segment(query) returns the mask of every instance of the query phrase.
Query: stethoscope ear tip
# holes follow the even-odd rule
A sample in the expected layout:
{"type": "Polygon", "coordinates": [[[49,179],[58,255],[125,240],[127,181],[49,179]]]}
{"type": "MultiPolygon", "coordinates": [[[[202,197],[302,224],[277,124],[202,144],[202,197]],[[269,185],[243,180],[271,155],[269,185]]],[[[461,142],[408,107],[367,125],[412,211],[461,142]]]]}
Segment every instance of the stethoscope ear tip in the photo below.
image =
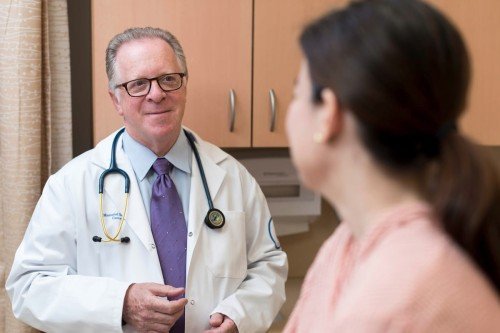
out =
{"type": "MultiPolygon", "coordinates": [[[[130,242],[130,238],[128,237],[122,237],[120,240],[121,243],[128,243],[130,242]]],[[[102,242],[102,238],[98,236],[93,236],[92,240],[95,242],[102,242]]]]}

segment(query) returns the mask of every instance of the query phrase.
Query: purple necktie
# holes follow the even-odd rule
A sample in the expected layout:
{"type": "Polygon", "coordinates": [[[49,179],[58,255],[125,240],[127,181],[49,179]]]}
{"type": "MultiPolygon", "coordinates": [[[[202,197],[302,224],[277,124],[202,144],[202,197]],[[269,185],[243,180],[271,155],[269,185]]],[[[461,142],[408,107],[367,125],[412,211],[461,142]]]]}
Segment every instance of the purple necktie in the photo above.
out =
{"type": "MultiPolygon", "coordinates": [[[[187,238],[187,228],[181,201],[175,185],[169,175],[173,167],[171,163],[164,158],[158,158],[154,163],[152,167],[158,176],[153,184],[151,199],[150,213],[152,233],[155,241],[165,284],[175,287],[185,287],[185,283],[187,238]]],[[[184,332],[184,315],[182,315],[171,329],[170,332],[184,332]]]]}

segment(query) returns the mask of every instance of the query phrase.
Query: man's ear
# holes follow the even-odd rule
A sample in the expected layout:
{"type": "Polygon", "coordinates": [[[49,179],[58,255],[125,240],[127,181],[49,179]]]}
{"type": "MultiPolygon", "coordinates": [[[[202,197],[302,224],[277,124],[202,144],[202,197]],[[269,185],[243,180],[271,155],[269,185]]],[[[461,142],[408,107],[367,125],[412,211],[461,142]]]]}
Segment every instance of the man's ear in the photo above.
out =
{"type": "Polygon", "coordinates": [[[112,100],[113,104],[114,105],[117,112],[120,116],[123,116],[123,114],[120,103],[119,102],[119,98],[115,93],[114,91],[110,90],[108,90],[109,95],[112,100]]]}
{"type": "Polygon", "coordinates": [[[318,117],[317,132],[321,134],[324,142],[329,142],[333,140],[339,133],[342,127],[342,115],[337,98],[334,92],[329,88],[324,88],[321,92],[321,98],[322,102],[317,108],[318,117]]]}

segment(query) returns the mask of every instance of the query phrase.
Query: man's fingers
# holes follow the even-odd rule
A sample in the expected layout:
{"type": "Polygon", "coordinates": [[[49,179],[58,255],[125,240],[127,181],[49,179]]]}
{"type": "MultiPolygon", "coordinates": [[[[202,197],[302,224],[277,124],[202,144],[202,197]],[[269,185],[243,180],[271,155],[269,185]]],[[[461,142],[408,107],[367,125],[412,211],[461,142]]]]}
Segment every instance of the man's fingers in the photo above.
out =
{"type": "Polygon", "coordinates": [[[168,286],[169,288],[170,289],[166,290],[165,295],[166,296],[170,299],[170,298],[174,298],[180,296],[185,292],[184,288],[175,288],[168,286]]]}
{"type": "Polygon", "coordinates": [[[152,305],[152,309],[155,311],[166,314],[173,315],[184,310],[184,308],[188,301],[186,298],[182,298],[177,300],[169,300],[165,298],[158,297],[157,299],[153,300],[152,305]]]}
{"type": "Polygon", "coordinates": [[[148,284],[148,288],[153,295],[161,297],[174,297],[182,295],[184,292],[184,288],[177,288],[167,285],[156,284],[150,283],[152,284],[148,284]]]}
{"type": "Polygon", "coordinates": [[[184,311],[184,307],[187,303],[187,299],[183,298],[176,300],[168,300],[166,295],[179,295],[183,293],[184,289],[152,283],[138,283],[130,286],[125,297],[123,311],[123,319],[129,324],[142,332],[168,332],[169,329],[182,314],[184,311]]]}
{"type": "Polygon", "coordinates": [[[160,323],[166,325],[173,325],[174,322],[175,324],[175,318],[173,315],[169,315],[162,313],[154,311],[150,311],[147,315],[147,316],[142,319],[150,323],[160,323]]]}
{"type": "Polygon", "coordinates": [[[219,313],[214,313],[210,318],[209,322],[212,328],[213,327],[218,327],[222,324],[223,320],[223,315],[219,313]]]}
{"type": "Polygon", "coordinates": [[[204,333],[237,333],[238,331],[236,325],[232,319],[224,315],[219,313],[216,313],[211,316],[209,321],[211,328],[211,329],[205,331],[204,333]]]}

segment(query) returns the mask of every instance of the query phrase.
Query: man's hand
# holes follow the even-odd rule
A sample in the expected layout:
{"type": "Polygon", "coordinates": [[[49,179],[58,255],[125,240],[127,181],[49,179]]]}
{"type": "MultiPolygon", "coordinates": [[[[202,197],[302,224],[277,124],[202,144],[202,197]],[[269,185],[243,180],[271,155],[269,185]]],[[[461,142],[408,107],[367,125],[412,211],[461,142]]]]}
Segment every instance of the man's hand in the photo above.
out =
{"type": "Polygon", "coordinates": [[[205,333],[238,333],[238,330],[236,325],[233,320],[228,317],[225,315],[218,313],[214,313],[210,318],[209,322],[211,326],[210,330],[205,331],[205,333]]]}
{"type": "Polygon", "coordinates": [[[187,298],[182,298],[175,300],[168,300],[174,298],[183,294],[184,288],[174,288],[170,286],[153,283],[137,283],[130,286],[127,291],[125,297],[122,316],[124,321],[129,325],[133,326],[138,332],[168,332],[175,322],[183,313],[184,307],[187,303],[187,298]]]}

